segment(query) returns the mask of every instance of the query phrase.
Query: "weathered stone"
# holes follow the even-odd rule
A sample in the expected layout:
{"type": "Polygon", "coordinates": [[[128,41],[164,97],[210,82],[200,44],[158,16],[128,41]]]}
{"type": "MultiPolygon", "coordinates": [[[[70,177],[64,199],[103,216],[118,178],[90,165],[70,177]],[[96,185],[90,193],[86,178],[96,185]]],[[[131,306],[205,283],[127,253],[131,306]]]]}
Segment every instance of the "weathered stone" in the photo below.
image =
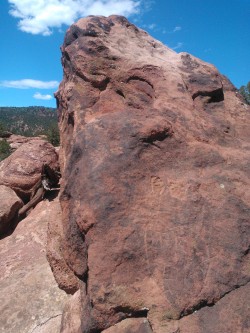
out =
{"type": "Polygon", "coordinates": [[[58,156],[54,148],[51,144],[44,140],[40,139],[35,139],[23,144],[14,152],[7,158],[0,163],[0,184],[5,185],[12,188],[21,198],[27,199],[32,191],[33,188],[38,181],[41,177],[42,165],[47,164],[54,169],[58,168],[58,156]]]}
{"type": "Polygon", "coordinates": [[[0,241],[0,314],[0,331],[6,333],[40,333],[44,332],[49,333],[60,333],[60,320],[64,305],[68,298],[67,294],[63,291],[59,289],[54,278],[47,260],[45,251],[47,226],[49,220],[54,221],[59,217],[57,213],[59,204],[58,200],[54,201],[44,201],[38,204],[26,219],[22,220],[11,235],[5,238],[0,241]]]}
{"type": "MultiPolygon", "coordinates": [[[[82,18],[68,30],[62,47],[64,78],[56,95],[59,107],[60,128],[62,140],[61,161],[63,172],[62,189],[60,197],[63,215],[63,255],[69,267],[87,286],[80,290],[87,295],[82,298],[82,331],[86,333],[104,330],[129,317],[147,317],[154,333],[165,332],[162,328],[178,322],[183,316],[190,315],[203,304],[212,306],[226,295],[250,281],[249,262],[250,166],[250,110],[237,95],[235,87],[215,67],[185,53],[177,54],[130,23],[122,16],[82,18]]],[[[241,327],[246,319],[244,312],[239,319],[241,327]]],[[[201,323],[200,332],[205,332],[206,323],[201,323]]]]}
{"type": "Polygon", "coordinates": [[[3,185],[0,185],[0,235],[1,235],[9,231],[16,221],[18,210],[23,206],[23,202],[22,201],[11,188],[8,187],[3,185]]]}

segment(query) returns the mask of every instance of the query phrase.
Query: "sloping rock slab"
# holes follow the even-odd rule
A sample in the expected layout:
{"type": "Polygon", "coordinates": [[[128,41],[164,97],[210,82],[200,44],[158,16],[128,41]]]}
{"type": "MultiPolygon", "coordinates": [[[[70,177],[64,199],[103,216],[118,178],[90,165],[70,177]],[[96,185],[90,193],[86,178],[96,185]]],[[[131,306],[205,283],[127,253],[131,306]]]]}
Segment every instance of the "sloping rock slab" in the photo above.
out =
{"type": "Polygon", "coordinates": [[[21,198],[27,199],[32,191],[32,189],[41,177],[41,173],[43,164],[47,164],[53,169],[58,169],[58,156],[54,148],[51,144],[44,140],[40,139],[35,139],[23,144],[13,153],[7,158],[0,163],[0,184],[5,185],[12,188],[21,198]]]}
{"type": "Polygon", "coordinates": [[[28,217],[19,223],[12,235],[7,237],[0,241],[0,314],[1,312],[0,321],[1,332],[8,333],[34,333],[47,332],[56,333],[60,331],[60,321],[64,304],[68,298],[65,292],[59,289],[46,259],[46,236],[48,221],[60,218],[57,213],[59,204],[57,200],[52,202],[44,201],[38,204],[28,217]]]}
{"type": "Polygon", "coordinates": [[[158,333],[171,320],[177,320],[191,314],[203,304],[212,306],[227,294],[244,285],[250,280],[249,261],[250,169],[250,110],[237,95],[235,87],[213,66],[185,53],[177,54],[130,23],[122,16],[82,18],[68,30],[62,47],[64,78],[56,95],[58,100],[62,142],[61,159],[63,171],[62,189],[60,198],[63,212],[64,257],[69,267],[87,286],[81,288],[86,297],[82,299],[82,331],[86,333],[104,330],[127,318],[147,317],[154,333],[158,333]]]}
{"type": "Polygon", "coordinates": [[[0,184],[0,236],[10,230],[12,226],[15,222],[15,218],[17,218],[17,214],[19,209],[23,206],[23,202],[22,201],[11,188],[8,187],[0,184]]]}

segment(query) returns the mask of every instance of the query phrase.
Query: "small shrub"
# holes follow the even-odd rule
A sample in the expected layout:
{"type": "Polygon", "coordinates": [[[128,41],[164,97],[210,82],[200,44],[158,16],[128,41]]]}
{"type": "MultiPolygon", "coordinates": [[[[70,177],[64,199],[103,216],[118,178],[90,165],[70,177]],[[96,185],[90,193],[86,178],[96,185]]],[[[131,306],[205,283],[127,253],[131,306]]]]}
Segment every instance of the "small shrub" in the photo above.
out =
{"type": "Polygon", "coordinates": [[[54,146],[59,146],[60,144],[60,138],[58,126],[52,125],[48,130],[46,134],[48,141],[54,146]]]}
{"type": "Polygon", "coordinates": [[[6,129],[3,123],[0,122],[0,138],[2,136],[6,129]]]}

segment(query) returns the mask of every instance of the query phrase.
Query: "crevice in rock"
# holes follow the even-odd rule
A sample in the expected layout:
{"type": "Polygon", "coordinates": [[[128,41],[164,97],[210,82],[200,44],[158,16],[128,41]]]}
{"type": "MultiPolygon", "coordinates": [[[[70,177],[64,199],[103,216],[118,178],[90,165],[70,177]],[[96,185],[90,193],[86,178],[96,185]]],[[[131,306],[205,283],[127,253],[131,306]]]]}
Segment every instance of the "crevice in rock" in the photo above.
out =
{"type": "Polygon", "coordinates": [[[144,143],[153,144],[157,141],[163,141],[167,138],[172,137],[173,133],[171,129],[172,128],[165,128],[161,130],[152,130],[149,135],[142,138],[141,139],[142,142],[144,143]]]}
{"type": "MultiPolygon", "coordinates": [[[[88,292],[88,284],[89,274],[88,259],[87,260],[87,267],[86,271],[82,277],[81,276],[81,280],[85,283],[85,291],[87,296],[88,292]]],[[[88,255],[88,250],[87,252],[87,257],[88,255]]]]}
{"type": "MultiPolygon", "coordinates": [[[[146,318],[152,331],[153,332],[152,326],[148,319],[148,313],[149,309],[148,308],[144,308],[137,310],[134,309],[129,306],[118,306],[113,309],[115,312],[116,313],[123,313],[124,315],[124,317],[119,320],[115,323],[115,325],[129,318],[146,318]]],[[[101,331],[97,330],[91,331],[91,333],[98,333],[103,332],[103,329],[99,330],[101,331]]],[[[114,327],[112,326],[104,328],[104,331],[111,327],[114,327]]]]}
{"type": "Polygon", "coordinates": [[[195,305],[187,309],[185,309],[181,312],[180,317],[181,318],[192,314],[204,308],[205,307],[212,307],[218,303],[220,301],[226,296],[232,292],[242,287],[246,286],[249,282],[248,280],[247,282],[241,285],[235,285],[233,289],[225,293],[218,299],[210,302],[207,300],[202,300],[198,303],[195,305]]]}
{"type": "Polygon", "coordinates": [[[199,96],[205,97],[209,97],[207,103],[215,103],[220,102],[224,100],[224,95],[222,87],[212,91],[198,91],[192,95],[192,99],[194,100],[199,96]]]}
{"type": "Polygon", "coordinates": [[[122,91],[118,89],[117,91],[116,89],[116,93],[122,97],[125,98],[125,96],[122,91]]]}
{"type": "Polygon", "coordinates": [[[35,326],[30,332],[30,333],[34,333],[37,328],[39,328],[44,325],[52,319],[56,318],[57,317],[62,316],[62,313],[60,313],[58,314],[53,316],[48,318],[48,319],[41,323],[35,326]]]}
{"type": "Polygon", "coordinates": [[[69,113],[71,114],[68,114],[68,120],[67,121],[68,125],[72,125],[74,128],[74,117],[73,113],[69,113]]]}
{"type": "Polygon", "coordinates": [[[250,250],[250,246],[244,251],[243,255],[245,256],[249,254],[250,250]]]}
{"type": "Polygon", "coordinates": [[[138,309],[136,310],[129,306],[124,306],[120,305],[112,309],[116,312],[114,313],[119,313],[119,312],[123,313],[126,317],[131,318],[147,318],[147,316],[149,309],[147,308],[138,309]]]}
{"type": "Polygon", "coordinates": [[[152,89],[154,89],[153,85],[147,80],[143,78],[136,75],[132,75],[134,76],[129,77],[126,82],[129,83],[131,81],[136,80],[141,81],[146,83],[150,86],[151,86],[152,89]]]}
{"type": "Polygon", "coordinates": [[[91,83],[94,88],[98,88],[101,91],[103,91],[107,89],[107,86],[110,81],[110,80],[107,76],[106,78],[100,81],[92,81],[91,83]]]}
{"type": "Polygon", "coordinates": [[[89,331],[89,333],[99,333],[103,332],[103,329],[93,328],[92,327],[89,331]]]}

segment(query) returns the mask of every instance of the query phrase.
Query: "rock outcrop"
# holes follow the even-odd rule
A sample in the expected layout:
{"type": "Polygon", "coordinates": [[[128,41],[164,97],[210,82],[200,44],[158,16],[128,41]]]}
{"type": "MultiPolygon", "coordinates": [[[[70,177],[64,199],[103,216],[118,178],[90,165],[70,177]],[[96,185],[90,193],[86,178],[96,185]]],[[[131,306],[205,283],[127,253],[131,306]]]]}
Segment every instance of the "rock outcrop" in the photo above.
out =
{"type": "Polygon", "coordinates": [[[64,305],[68,299],[67,293],[59,289],[46,259],[46,237],[48,222],[60,220],[60,206],[58,200],[54,201],[44,201],[38,204],[28,217],[19,223],[14,232],[9,236],[0,241],[0,314],[0,331],[6,333],[60,333],[61,319],[64,305]]]}
{"type": "Polygon", "coordinates": [[[0,236],[9,231],[14,224],[17,218],[17,216],[19,209],[23,206],[23,202],[22,201],[11,188],[8,187],[3,185],[0,185],[0,199],[1,197],[0,204],[0,236]]]}
{"type": "Polygon", "coordinates": [[[20,147],[23,144],[36,139],[41,140],[41,138],[39,137],[27,137],[20,135],[12,134],[8,137],[7,141],[10,145],[10,146],[13,151],[20,147]]]}
{"type": "Polygon", "coordinates": [[[62,59],[64,78],[56,95],[59,109],[61,140],[62,189],[60,198],[63,217],[62,228],[63,256],[67,265],[82,282],[81,291],[81,329],[83,333],[98,332],[147,332],[162,333],[247,332],[249,325],[244,307],[249,300],[244,296],[249,287],[250,274],[249,267],[250,163],[250,109],[240,99],[234,86],[213,66],[185,53],[177,54],[130,23],[124,17],[112,16],[107,18],[93,16],[78,21],[67,31],[62,50],[62,59]]]}
{"type": "Polygon", "coordinates": [[[52,169],[58,169],[58,156],[53,146],[45,140],[41,139],[34,139],[22,144],[20,147],[7,158],[0,163],[0,184],[5,185],[13,189],[17,194],[19,196],[27,202],[34,187],[41,178],[41,173],[43,165],[45,164],[49,165],[52,169]]]}

